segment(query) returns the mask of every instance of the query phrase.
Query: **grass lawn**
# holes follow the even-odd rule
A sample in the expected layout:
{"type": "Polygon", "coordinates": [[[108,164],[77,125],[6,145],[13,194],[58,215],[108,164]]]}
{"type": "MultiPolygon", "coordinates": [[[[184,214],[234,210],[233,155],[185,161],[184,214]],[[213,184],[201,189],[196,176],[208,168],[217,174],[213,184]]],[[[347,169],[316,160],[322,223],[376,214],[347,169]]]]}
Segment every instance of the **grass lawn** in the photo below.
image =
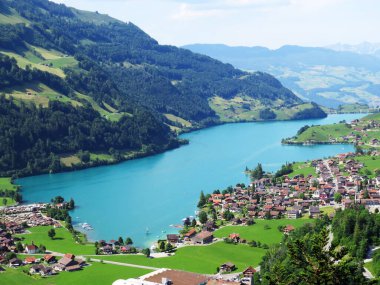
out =
{"type": "Polygon", "coordinates": [[[83,285],[87,284],[96,285],[111,284],[118,279],[126,279],[140,276],[149,273],[149,270],[142,269],[108,264],[93,263],[89,266],[84,268],[83,270],[75,272],[61,272],[57,275],[46,278],[37,278],[28,276],[22,272],[22,268],[18,269],[12,269],[6,268],[6,272],[0,274],[0,283],[10,285],[36,284],[37,285],[64,285],[68,284],[73,285],[83,285]]]}
{"type": "Polygon", "coordinates": [[[375,114],[371,114],[363,118],[362,120],[367,120],[365,121],[371,120],[375,120],[380,121],[380,113],[373,113],[375,114]]]}
{"type": "Polygon", "coordinates": [[[332,125],[315,126],[311,127],[298,136],[296,140],[294,141],[301,142],[305,142],[311,140],[317,141],[320,142],[328,142],[331,135],[334,138],[336,138],[350,134],[353,130],[345,125],[347,124],[330,124],[332,125]]]}
{"type": "Polygon", "coordinates": [[[41,83],[27,83],[22,85],[16,86],[9,88],[2,89],[1,92],[4,92],[7,97],[12,97],[18,101],[31,102],[37,105],[41,105],[44,107],[48,106],[49,101],[59,101],[65,103],[70,103],[74,106],[82,106],[82,103],[72,99],[60,93],[41,83]],[[32,93],[32,95],[27,95],[28,91],[32,93]]]}
{"type": "Polygon", "coordinates": [[[90,153],[90,157],[91,161],[98,160],[102,161],[106,161],[110,162],[114,161],[114,157],[113,159],[112,155],[107,154],[103,153],[90,153]]]}
{"type": "MultiPolygon", "coordinates": [[[[42,71],[46,71],[50,73],[54,74],[62,78],[66,77],[65,76],[64,72],[62,69],[46,66],[42,64],[37,62],[37,60],[30,55],[31,54],[24,56],[20,55],[11,51],[1,51],[2,53],[11,57],[15,58],[19,67],[24,68],[28,65],[30,65],[34,68],[36,68],[42,71]]],[[[42,59],[41,62],[43,61],[42,59]]]]}
{"type": "Polygon", "coordinates": [[[212,274],[216,272],[216,268],[222,264],[229,261],[233,263],[238,267],[237,271],[244,270],[248,265],[257,266],[266,252],[264,249],[251,247],[242,244],[236,245],[227,244],[223,242],[219,242],[214,244],[206,246],[189,246],[178,249],[174,256],[159,258],[155,258],[151,259],[141,255],[130,255],[104,256],[98,257],[101,259],[156,267],[161,267],[173,269],[183,270],[200,273],[208,274],[212,274]]]}
{"type": "Polygon", "coordinates": [[[173,122],[179,123],[180,124],[184,127],[190,127],[192,126],[191,122],[188,121],[184,119],[179,117],[172,114],[164,114],[165,117],[169,120],[173,122]]]}
{"type": "Polygon", "coordinates": [[[366,169],[367,170],[371,171],[372,175],[367,175],[371,178],[375,177],[375,170],[380,169],[380,157],[376,156],[377,157],[367,156],[359,156],[355,157],[355,160],[362,162],[364,165],[364,167],[359,171],[363,174],[365,174],[366,169]]]}
{"type": "MultiPolygon", "coordinates": [[[[12,185],[11,178],[7,177],[2,177],[4,178],[0,178],[0,190],[16,191],[18,186],[13,184],[12,185]]],[[[0,197],[0,206],[10,206],[15,204],[16,203],[13,199],[8,197],[4,198],[5,197],[0,197]],[[6,200],[6,204],[4,204],[4,199],[6,200]]]]}
{"type": "Polygon", "coordinates": [[[11,199],[13,198],[5,197],[1,197],[0,200],[0,206],[11,206],[15,204],[16,203],[15,200],[11,199]],[[4,204],[5,199],[6,201],[4,204]]]}
{"type": "Polygon", "coordinates": [[[307,163],[301,162],[296,162],[293,166],[293,172],[288,176],[293,177],[302,174],[306,177],[309,175],[313,175],[315,178],[317,175],[315,171],[315,167],[311,166],[311,164],[306,162],[307,163]]]}
{"type": "Polygon", "coordinates": [[[71,233],[65,228],[59,228],[55,229],[56,235],[53,240],[49,238],[47,233],[51,227],[47,226],[42,226],[38,227],[28,228],[31,234],[27,234],[17,235],[20,237],[25,237],[23,243],[31,244],[32,240],[36,245],[44,244],[48,250],[63,253],[72,253],[77,255],[82,254],[94,254],[95,250],[94,245],[89,243],[85,245],[77,244],[74,240],[71,233]]]}
{"type": "Polygon", "coordinates": [[[2,177],[4,178],[0,178],[0,190],[9,190],[16,191],[17,187],[17,185],[13,184],[12,185],[11,178],[7,177],[2,177]]]}
{"type": "Polygon", "coordinates": [[[227,226],[222,228],[215,231],[214,236],[219,238],[228,237],[232,233],[236,233],[240,234],[240,237],[249,241],[253,240],[268,244],[273,244],[281,242],[283,235],[283,233],[278,230],[278,226],[292,225],[297,228],[301,226],[306,223],[311,223],[314,221],[310,219],[281,219],[277,220],[255,220],[256,224],[249,226],[227,226]],[[265,225],[267,225],[271,228],[265,229],[265,225]]]}
{"type": "Polygon", "coordinates": [[[320,207],[321,212],[324,214],[330,215],[330,214],[335,212],[335,210],[333,206],[327,206],[325,207],[320,207]]]}

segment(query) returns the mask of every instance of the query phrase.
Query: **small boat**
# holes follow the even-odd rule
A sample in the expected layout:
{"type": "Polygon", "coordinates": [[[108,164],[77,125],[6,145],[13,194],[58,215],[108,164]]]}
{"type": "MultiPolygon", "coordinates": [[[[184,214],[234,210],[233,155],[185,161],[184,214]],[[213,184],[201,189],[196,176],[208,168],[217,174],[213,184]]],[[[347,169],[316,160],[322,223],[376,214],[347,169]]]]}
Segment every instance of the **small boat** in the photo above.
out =
{"type": "Polygon", "coordinates": [[[81,225],[83,229],[88,230],[93,230],[92,226],[91,225],[87,223],[84,223],[81,225]]]}
{"type": "Polygon", "coordinates": [[[150,234],[149,229],[147,226],[145,234],[148,235],[150,234]]]}

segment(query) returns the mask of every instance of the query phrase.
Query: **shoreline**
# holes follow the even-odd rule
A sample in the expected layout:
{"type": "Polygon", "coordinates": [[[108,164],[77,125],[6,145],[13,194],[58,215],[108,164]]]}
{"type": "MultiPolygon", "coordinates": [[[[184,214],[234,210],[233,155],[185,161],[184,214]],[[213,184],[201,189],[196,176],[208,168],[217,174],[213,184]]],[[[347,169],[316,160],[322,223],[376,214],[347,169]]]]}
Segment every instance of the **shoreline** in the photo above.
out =
{"type": "Polygon", "coordinates": [[[299,142],[286,141],[281,143],[281,144],[286,145],[301,145],[305,146],[320,145],[356,145],[355,143],[345,142],[299,142]]]}
{"type": "MultiPolygon", "coordinates": [[[[177,132],[178,144],[172,146],[168,146],[156,152],[142,152],[138,151],[134,153],[129,157],[116,161],[94,161],[90,164],[82,165],[71,167],[64,167],[59,171],[55,172],[43,171],[30,174],[24,174],[5,176],[1,177],[12,177],[13,181],[21,178],[37,176],[49,174],[55,174],[69,172],[79,171],[87,169],[105,166],[116,165],[128,161],[152,156],[163,153],[167,151],[173,150],[181,147],[182,146],[191,143],[185,139],[178,138],[181,135],[188,134],[194,132],[220,126],[229,124],[250,123],[256,123],[279,122],[295,121],[310,120],[315,120],[324,119],[331,115],[358,114],[369,114],[371,113],[349,112],[344,113],[327,113],[327,117],[314,118],[292,119],[284,119],[280,120],[276,119],[270,120],[245,120],[220,122],[216,122],[210,125],[202,127],[195,127],[181,131],[177,132]]],[[[295,145],[298,144],[302,145],[304,143],[282,143],[290,145],[293,144],[295,145]]],[[[335,143],[338,144],[350,144],[348,143],[335,143]]],[[[319,143],[322,144],[331,144],[329,143],[319,143]]]]}

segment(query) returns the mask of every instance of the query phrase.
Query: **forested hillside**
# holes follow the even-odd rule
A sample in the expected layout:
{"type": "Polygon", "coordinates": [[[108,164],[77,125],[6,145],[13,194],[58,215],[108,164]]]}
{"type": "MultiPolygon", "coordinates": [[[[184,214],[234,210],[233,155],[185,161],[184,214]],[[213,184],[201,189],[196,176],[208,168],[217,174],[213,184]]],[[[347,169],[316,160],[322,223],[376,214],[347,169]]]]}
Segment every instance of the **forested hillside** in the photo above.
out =
{"type": "MultiPolygon", "coordinates": [[[[0,0],[0,91],[4,96],[3,100],[12,99],[11,113],[1,113],[4,127],[9,127],[6,122],[16,120],[15,124],[27,123],[28,119],[24,112],[42,113],[50,120],[58,105],[63,116],[80,116],[85,112],[90,112],[92,117],[87,121],[88,132],[82,130],[80,125],[67,118],[64,129],[82,133],[85,141],[90,142],[93,125],[92,120],[99,119],[106,129],[112,128],[124,138],[120,144],[105,138],[101,143],[97,141],[93,146],[78,143],[50,149],[46,145],[39,151],[33,150],[39,139],[39,132],[28,136],[30,149],[25,150],[28,154],[20,154],[18,164],[10,163],[11,159],[3,158],[2,170],[24,170],[32,158],[48,157],[50,151],[53,155],[72,154],[87,150],[109,154],[110,148],[139,151],[148,145],[163,149],[173,145],[174,131],[203,127],[226,121],[239,121],[267,119],[297,119],[326,116],[317,105],[306,105],[271,75],[259,72],[250,74],[206,56],[196,54],[184,49],[161,45],[132,23],[124,23],[104,15],[77,10],[45,0],[0,0]],[[136,135],[141,133],[145,135],[142,141],[136,135]]],[[[71,138],[67,138],[65,134],[46,132],[45,142],[71,138]]],[[[0,150],[8,155],[17,150],[11,143],[0,150]]],[[[47,170],[45,162],[35,168],[47,170]]]]}

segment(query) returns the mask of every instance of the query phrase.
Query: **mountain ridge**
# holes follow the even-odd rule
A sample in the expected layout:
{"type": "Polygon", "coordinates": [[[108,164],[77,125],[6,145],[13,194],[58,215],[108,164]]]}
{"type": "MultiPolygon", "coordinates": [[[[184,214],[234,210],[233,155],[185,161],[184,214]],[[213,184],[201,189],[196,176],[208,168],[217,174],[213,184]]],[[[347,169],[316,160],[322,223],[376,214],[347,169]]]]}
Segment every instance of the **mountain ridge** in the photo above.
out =
{"type": "MultiPolygon", "coordinates": [[[[28,154],[22,157],[22,164],[16,169],[12,166],[13,159],[5,156],[7,152],[15,150],[8,144],[0,152],[5,157],[0,172],[9,169],[22,170],[24,174],[37,171],[47,171],[54,163],[56,155],[61,156],[68,153],[78,158],[80,153],[101,151],[113,156],[116,161],[129,157],[125,151],[140,151],[144,149],[154,149],[158,151],[177,145],[175,131],[184,131],[225,122],[269,119],[297,119],[327,116],[316,104],[305,104],[274,77],[263,72],[249,73],[235,68],[229,64],[224,64],[215,59],[172,46],[163,46],[131,22],[125,23],[97,13],[81,11],[45,0],[1,0],[0,5],[0,61],[4,78],[9,78],[0,82],[0,93],[15,102],[14,113],[18,113],[17,105],[27,104],[24,108],[49,108],[54,107],[65,113],[66,107],[57,105],[71,104],[74,108],[69,112],[85,112],[86,107],[94,110],[93,118],[106,125],[105,129],[116,128],[125,139],[119,145],[107,140],[101,149],[87,147],[79,141],[97,132],[95,125],[92,131],[81,132],[79,125],[65,125],[61,132],[77,133],[75,148],[68,143],[52,150],[53,156],[48,153],[41,154],[44,158],[31,164],[28,154]],[[160,135],[154,132],[155,128],[160,130],[160,135]],[[150,120],[139,120],[144,116],[150,120]]],[[[25,152],[38,154],[42,144],[46,144],[60,134],[54,133],[39,145],[37,136],[29,135],[33,140],[25,152]]],[[[15,134],[4,133],[4,141],[13,141],[15,134]]],[[[45,116],[55,116],[54,109],[45,116]]]]}
{"type": "Polygon", "coordinates": [[[261,47],[230,47],[225,45],[203,44],[183,46],[192,51],[212,56],[224,62],[232,63],[235,67],[245,70],[261,70],[273,74],[287,87],[297,94],[301,99],[314,101],[321,105],[337,108],[340,104],[353,103],[368,104],[372,107],[380,105],[380,86],[377,78],[380,72],[380,58],[370,55],[362,55],[351,52],[340,52],[331,50],[327,48],[315,47],[285,46],[275,50],[261,47]]]}

